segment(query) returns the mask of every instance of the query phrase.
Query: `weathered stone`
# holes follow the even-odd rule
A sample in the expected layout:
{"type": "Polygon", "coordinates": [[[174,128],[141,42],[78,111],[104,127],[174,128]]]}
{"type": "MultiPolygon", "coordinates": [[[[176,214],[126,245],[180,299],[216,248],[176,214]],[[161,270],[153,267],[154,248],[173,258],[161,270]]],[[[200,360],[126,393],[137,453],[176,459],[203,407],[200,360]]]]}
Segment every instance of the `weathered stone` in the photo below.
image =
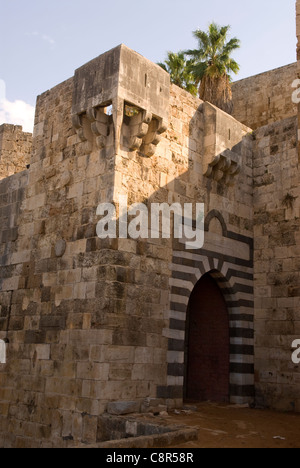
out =
{"type": "Polygon", "coordinates": [[[293,64],[252,77],[235,82],[232,87],[234,109],[233,116],[238,120],[254,130],[260,127],[266,126],[278,120],[282,120],[291,117],[297,113],[297,106],[292,100],[292,96],[293,88],[291,87],[293,82],[297,77],[297,63],[293,64]]]}
{"type": "Polygon", "coordinates": [[[113,415],[124,415],[128,414],[137,413],[140,411],[140,403],[135,401],[121,401],[119,402],[112,402],[107,405],[107,413],[113,415]]]}
{"type": "Polygon", "coordinates": [[[66,250],[66,245],[67,245],[65,240],[61,239],[60,240],[56,242],[55,247],[55,253],[57,257],[62,257],[64,254],[66,250]]]}
{"type": "MultiPolygon", "coordinates": [[[[4,337],[8,332],[7,365],[0,366],[0,382],[3,414],[0,418],[0,443],[6,446],[28,445],[57,447],[96,443],[101,430],[98,417],[107,409],[115,415],[141,411],[157,413],[182,405],[186,362],[185,355],[189,297],[202,275],[209,273],[221,289],[228,308],[230,323],[230,400],[234,403],[253,402],[255,370],[257,399],[267,405],[288,409],[299,408],[299,379],[290,359],[292,339],[297,338],[300,328],[299,305],[300,231],[299,210],[300,198],[297,147],[297,116],[289,102],[283,102],[291,89],[291,82],[280,83],[279,100],[269,116],[255,101],[245,109],[244,99],[240,99],[243,123],[170,83],[170,77],[163,70],[124,46],[120,46],[79,69],[75,76],[38,97],[30,170],[0,180],[0,322],[4,337]],[[154,203],[205,204],[205,240],[203,249],[189,250],[182,239],[163,238],[161,225],[156,236],[142,239],[99,239],[96,235],[98,203],[113,201],[120,217],[119,194],[127,195],[129,204],[142,203],[150,209],[154,203]],[[245,126],[257,122],[255,134],[245,126]],[[260,128],[265,116],[267,126],[260,128]],[[107,108],[112,103],[112,116],[107,108]]],[[[2,162],[8,176],[5,152],[12,142],[11,156],[23,158],[24,134],[4,130],[7,146],[0,145],[0,178],[2,162]],[[17,133],[23,143],[16,146],[17,133]]],[[[265,97],[279,89],[269,89],[269,77],[251,77],[251,89],[259,84],[265,97]]],[[[287,66],[281,75],[290,77],[293,66],[287,66]]],[[[136,432],[133,424],[129,429],[130,436],[136,432]]]]}
{"type": "Polygon", "coordinates": [[[30,158],[32,150],[32,134],[23,132],[22,127],[8,124],[0,125],[0,180],[4,178],[20,172],[25,171],[30,163],[30,158]]]}

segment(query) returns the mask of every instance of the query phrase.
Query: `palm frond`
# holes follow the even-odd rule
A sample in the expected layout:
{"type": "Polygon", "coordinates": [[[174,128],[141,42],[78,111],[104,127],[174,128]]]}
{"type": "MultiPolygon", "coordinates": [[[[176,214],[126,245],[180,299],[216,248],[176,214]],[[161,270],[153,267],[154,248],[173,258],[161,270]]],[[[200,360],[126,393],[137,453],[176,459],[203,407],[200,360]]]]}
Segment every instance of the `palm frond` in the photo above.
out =
{"type": "Polygon", "coordinates": [[[167,73],[168,72],[166,64],[161,62],[158,62],[157,65],[164,69],[167,73]]]}
{"type": "Polygon", "coordinates": [[[209,25],[207,33],[199,29],[193,32],[194,37],[198,42],[198,48],[181,51],[177,53],[169,52],[166,60],[163,64],[159,64],[163,68],[170,73],[172,83],[177,85],[196,95],[198,86],[200,85],[199,93],[201,98],[208,100],[219,107],[228,112],[232,107],[230,102],[231,98],[231,90],[230,86],[231,78],[231,73],[237,74],[239,70],[239,65],[231,56],[234,51],[240,47],[240,41],[235,37],[228,40],[228,35],[231,28],[229,25],[221,26],[213,22],[209,25]],[[224,106],[221,104],[224,100],[224,106]],[[207,92],[204,90],[208,88],[207,92]]]}
{"type": "Polygon", "coordinates": [[[228,35],[231,28],[227,25],[222,27],[213,22],[209,26],[207,32],[198,30],[193,33],[198,42],[198,49],[186,51],[186,55],[190,57],[193,62],[190,68],[193,75],[196,81],[201,82],[200,89],[200,97],[209,100],[214,104],[222,108],[222,99],[226,99],[226,105],[224,104],[223,109],[227,111],[230,109],[231,90],[230,89],[231,73],[238,73],[239,69],[239,65],[231,56],[234,51],[240,47],[240,41],[236,38],[228,39],[228,35]],[[208,87],[209,91],[204,91],[208,87]]]}
{"type": "Polygon", "coordinates": [[[225,52],[230,54],[231,53],[235,50],[240,48],[241,43],[239,42],[241,41],[236,38],[232,38],[228,43],[224,45],[223,50],[225,52]]]}
{"type": "Polygon", "coordinates": [[[197,83],[191,69],[191,65],[194,63],[193,60],[187,60],[186,55],[182,50],[177,53],[171,52],[170,51],[167,53],[167,57],[164,63],[159,63],[159,65],[170,74],[171,82],[176,85],[186,90],[192,94],[197,95],[197,83]]]}

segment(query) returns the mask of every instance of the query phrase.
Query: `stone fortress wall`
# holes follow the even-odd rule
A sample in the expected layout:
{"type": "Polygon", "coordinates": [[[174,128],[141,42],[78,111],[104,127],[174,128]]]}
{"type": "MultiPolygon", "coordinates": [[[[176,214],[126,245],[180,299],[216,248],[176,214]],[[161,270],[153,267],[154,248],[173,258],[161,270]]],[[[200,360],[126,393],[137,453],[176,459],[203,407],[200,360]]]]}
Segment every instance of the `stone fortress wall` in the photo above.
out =
{"type": "Polygon", "coordinates": [[[233,116],[238,120],[254,130],[260,127],[297,115],[297,105],[292,102],[291,95],[296,90],[292,86],[293,82],[297,79],[297,63],[293,63],[270,71],[232,83],[233,102],[234,106],[233,116]]]}
{"type": "Polygon", "coordinates": [[[254,196],[253,200],[254,220],[254,275],[255,323],[255,385],[256,403],[263,406],[268,406],[283,410],[299,411],[300,401],[297,395],[299,391],[299,366],[293,364],[291,358],[293,341],[299,338],[299,303],[300,299],[299,280],[299,231],[300,227],[299,214],[299,199],[300,195],[298,165],[297,105],[293,103],[292,94],[296,89],[291,86],[297,78],[297,63],[233,83],[234,116],[255,130],[253,134],[253,176],[254,196]]]}
{"type": "Polygon", "coordinates": [[[23,131],[21,126],[10,125],[8,124],[4,124],[0,126],[0,180],[22,171],[26,169],[26,167],[30,162],[32,147],[32,135],[23,131]]]}
{"type": "Polygon", "coordinates": [[[214,107],[202,102],[169,83],[167,74],[137,54],[122,46],[88,64],[91,68],[104,60],[105,70],[124,69],[134,60],[135,67],[147,75],[154,88],[142,102],[139,94],[122,97],[122,78],[113,85],[113,91],[95,110],[79,111],[79,120],[74,113],[76,98],[76,80],[90,75],[80,74],[38,97],[32,157],[14,239],[8,247],[4,237],[1,248],[8,253],[2,257],[0,301],[2,305],[0,338],[8,337],[7,364],[1,368],[2,441],[6,445],[54,444],[58,446],[97,441],[98,415],[104,412],[108,402],[118,400],[136,401],[141,409],[146,400],[176,406],[182,403],[184,372],[184,309],[190,292],[204,270],[218,268],[228,283],[232,296],[232,355],[231,400],[238,402],[253,399],[253,346],[248,344],[253,338],[252,231],[252,180],[251,137],[247,128],[214,107]],[[96,208],[101,201],[116,200],[120,192],[128,194],[129,202],[204,202],[208,216],[206,255],[195,255],[169,240],[156,239],[138,240],[126,239],[100,240],[96,235],[96,208]],[[223,150],[235,172],[226,174],[218,164],[206,181],[203,173],[223,150]],[[151,93],[165,92],[166,108],[151,110],[152,102],[151,93]],[[143,109],[137,117],[124,116],[124,101],[143,109]],[[109,105],[111,99],[113,103],[113,116],[105,115],[101,104],[109,105]],[[243,169],[235,176],[237,163],[243,169]],[[244,336],[250,337],[243,349],[244,336]],[[245,319],[241,326],[239,318],[242,314],[245,319]],[[233,260],[234,252],[241,260],[233,260]]]}
{"type": "MultiPolygon", "coordinates": [[[[122,45],[81,67],[72,78],[38,97],[30,169],[0,181],[1,242],[0,247],[0,339],[8,339],[6,365],[0,364],[0,445],[8,447],[62,447],[96,443],[99,436],[99,418],[111,401],[133,401],[136,410],[145,411],[151,405],[181,406],[184,393],[186,358],[185,354],[187,310],[190,295],[198,280],[210,271],[223,292],[230,318],[230,402],[235,403],[255,402],[269,407],[299,411],[299,369],[291,361],[291,342],[299,337],[299,193],[296,113],[287,100],[294,64],[281,70],[282,76],[290,78],[277,87],[282,97],[267,116],[253,101],[251,115],[243,114],[241,99],[246,80],[236,84],[233,91],[242,123],[207,103],[202,102],[169,82],[169,76],[155,65],[122,45]],[[128,195],[128,203],[205,203],[205,244],[199,251],[187,250],[182,243],[167,239],[99,239],[96,234],[97,206],[104,201],[115,202],[117,209],[119,194],[128,195]],[[126,111],[126,106],[133,106],[138,111],[132,115],[126,111]]],[[[265,86],[264,96],[275,96],[273,85],[274,71],[251,79],[250,88],[265,86]]]]}

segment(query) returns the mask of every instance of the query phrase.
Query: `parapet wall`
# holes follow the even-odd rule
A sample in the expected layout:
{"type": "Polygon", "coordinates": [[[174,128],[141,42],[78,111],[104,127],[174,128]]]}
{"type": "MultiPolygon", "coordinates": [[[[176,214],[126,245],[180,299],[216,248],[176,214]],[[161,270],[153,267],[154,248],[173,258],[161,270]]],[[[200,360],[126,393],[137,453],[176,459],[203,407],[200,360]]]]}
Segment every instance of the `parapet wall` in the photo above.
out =
{"type": "Polygon", "coordinates": [[[30,133],[23,132],[22,127],[6,124],[0,125],[0,179],[7,177],[19,172],[23,171],[30,162],[32,147],[32,134],[30,133]]]}
{"type": "Polygon", "coordinates": [[[232,86],[233,102],[234,106],[233,115],[238,121],[243,123],[254,130],[260,127],[297,115],[297,105],[292,102],[292,94],[295,89],[292,88],[292,83],[297,77],[297,62],[277,69],[235,82],[232,86]]]}

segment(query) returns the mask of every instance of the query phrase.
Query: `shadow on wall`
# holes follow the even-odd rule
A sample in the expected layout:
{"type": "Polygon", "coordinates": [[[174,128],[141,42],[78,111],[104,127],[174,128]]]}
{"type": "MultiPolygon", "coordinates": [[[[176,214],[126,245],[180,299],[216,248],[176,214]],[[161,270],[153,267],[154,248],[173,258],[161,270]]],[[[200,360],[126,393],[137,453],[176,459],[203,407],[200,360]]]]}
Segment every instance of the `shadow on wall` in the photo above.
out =
{"type": "MultiPolygon", "coordinates": [[[[137,283],[140,298],[139,308],[135,303],[137,315],[147,313],[157,320],[156,333],[163,328],[163,334],[168,341],[168,352],[166,368],[164,373],[167,377],[167,384],[158,386],[157,397],[172,400],[181,400],[183,396],[187,364],[186,337],[187,309],[190,296],[196,284],[204,274],[211,273],[222,292],[229,312],[230,328],[230,402],[243,403],[252,401],[254,395],[253,300],[253,241],[252,222],[250,218],[252,197],[252,138],[251,131],[231,117],[208,103],[202,103],[189,119],[182,113],[182,99],[189,99],[186,93],[174,86],[173,91],[176,97],[170,124],[165,138],[149,158],[141,151],[128,151],[130,116],[125,119],[126,129],[121,131],[127,136],[121,145],[120,157],[117,156],[116,171],[122,172],[119,185],[115,189],[115,196],[125,192],[129,205],[135,207],[129,214],[119,216],[125,210],[117,206],[119,228],[123,230],[128,223],[133,223],[135,233],[141,228],[144,238],[138,238],[133,246],[134,252],[140,256],[164,264],[165,275],[157,274],[152,264],[153,271],[144,274],[143,281],[136,274],[133,281],[137,283]],[[179,239],[165,235],[170,229],[174,234],[174,226],[179,218],[184,225],[183,204],[192,204],[194,219],[188,225],[196,230],[195,203],[205,204],[205,243],[196,249],[187,249],[187,238],[179,239]],[[151,219],[148,215],[156,204],[166,204],[166,222],[170,222],[170,208],[172,204],[175,213],[171,228],[156,225],[154,231],[159,238],[153,238],[150,231],[151,219]],[[153,312],[154,304],[150,301],[145,290],[139,288],[144,282],[169,296],[165,309],[156,316],[153,312]],[[155,176],[162,187],[147,197],[147,192],[153,191],[155,176]],[[227,228],[227,224],[236,225],[236,232],[227,228]],[[161,152],[169,157],[169,161],[160,157],[161,152]],[[171,263],[171,272],[167,271],[171,263]]],[[[118,239],[118,247],[121,251],[128,241],[118,239]]],[[[140,110],[136,108],[137,113],[133,118],[137,123],[140,110]]]]}
{"type": "MultiPolygon", "coordinates": [[[[252,189],[251,169],[252,165],[252,138],[248,129],[237,122],[231,117],[207,103],[203,103],[191,120],[189,126],[189,167],[187,172],[174,180],[175,193],[180,195],[185,202],[191,193],[191,202],[202,202],[205,206],[205,245],[199,250],[187,250],[183,244],[175,240],[172,247],[172,277],[170,283],[170,303],[168,339],[168,387],[158,389],[158,395],[167,398],[182,398],[182,388],[186,389],[187,349],[187,309],[191,295],[198,281],[207,273],[211,273],[222,292],[228,309],[230,325],[230,378],[229,398],[232,403],[244,403],[254,400],[254,345],[253,316],[254,312],[253,287],[253,236],[251,219],[245,217],[242,207],[244,203],[251,211],[252,189]],[[235,232],[227,228],[227,224],[236,225],[235,232]]],[[[173,185],[164,187],[168,191],[172,191],[173,185]]],[[[216,342],[220,339],[215,335],[216,342]]]]}

